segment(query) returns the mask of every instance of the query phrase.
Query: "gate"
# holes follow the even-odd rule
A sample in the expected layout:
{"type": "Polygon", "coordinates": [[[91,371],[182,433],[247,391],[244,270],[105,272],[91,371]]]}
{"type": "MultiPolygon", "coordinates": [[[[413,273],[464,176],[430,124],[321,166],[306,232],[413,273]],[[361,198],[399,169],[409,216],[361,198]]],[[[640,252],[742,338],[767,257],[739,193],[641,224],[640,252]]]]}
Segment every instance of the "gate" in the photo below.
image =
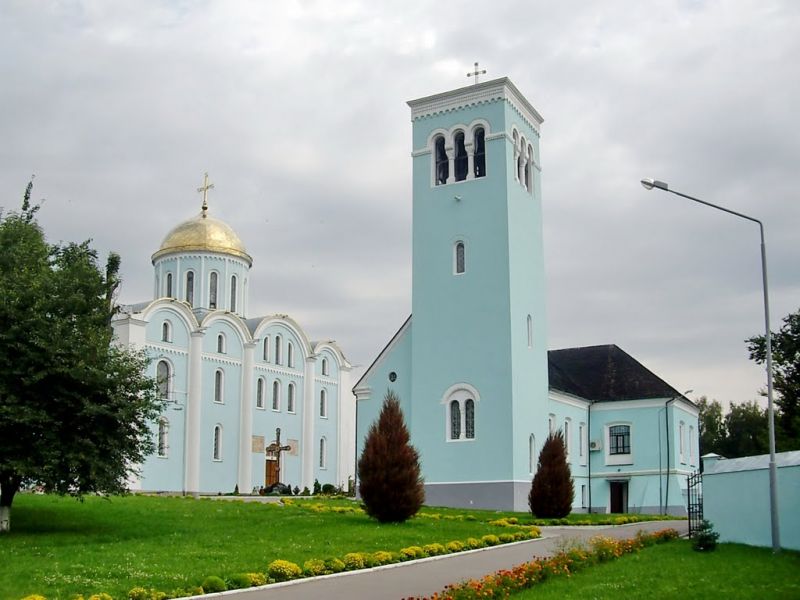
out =
{"type": "Polygon", "coordinates": [[[687,504],[689,536],[691,538],[701,528],[703,516],[702,475],[699,471],[687,476],[687,484],[688,500],[687,504]]]}

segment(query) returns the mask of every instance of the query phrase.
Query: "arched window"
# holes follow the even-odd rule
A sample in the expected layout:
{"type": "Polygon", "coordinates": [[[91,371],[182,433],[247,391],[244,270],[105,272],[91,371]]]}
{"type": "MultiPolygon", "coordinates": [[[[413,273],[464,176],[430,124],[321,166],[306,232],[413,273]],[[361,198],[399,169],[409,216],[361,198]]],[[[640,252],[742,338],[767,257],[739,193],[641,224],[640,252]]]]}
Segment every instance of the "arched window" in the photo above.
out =
{"type": "Polygon", "coordinates": [[[265,383],[263,378],[258,378],[257,382],[256,405],[257,408],[262,409],[264,408],[264,401],[265,383]]]}
{"type": "Polygon", "coordinates": [[[529,313],[527,316],[527,342],[528,348],[532,348],[533,342],[533,334],[532,317],[529,313]]]}
{"type": "Polygon", "coordinates": [[[162,324],[162,342],[171,342],[172,340],[171,330],[171,326],[170,322],[165,320],[162,324]]]}
{"type": "Polygon", "coordinates": [[[320,391],[320,398],[319,413],[320,417],[327,418],[327,393],[325,389],[320,391]]]}
{"type": "Polygon", "coordinates": [[[581,465],[585,465],[586,463],[587,445],[586,424],[583,422],[579,424],[579,456],[581,465]]]}
{"type": "Polygon", "coordinates": [[[454,247],[454,274],[463,274],[465,271],[465,245],[463,241],[457,241],[454,247]]]}
{"type": "Polygon", "coordinates": [[[194,271],[188,271],[186,275],[186,279],[185,300],[190,306],[193,306],[194,294],[194,271]]]}
{"type": "Polygon", "coordinates": [[[443,136],[438,136],[435,140],[434,145],[435,167],[435,181],[436,185],[441,185],[446,184],[449,176],[449,161],[445,147],[445,140],[443,136]]]}
{"type": "Polygon", "coordinates": [[[166,279],[166,296],[172,299],[173,295],[173,278],[172,273],[168,273],[166,279]]]}
{"type": "Polygon", "coordinates": [[[327,376],[328,374],[328,363],[327,359],[323,357],[321,365],[322,375],[327,376]]]}
{"type": "Polygon", "coordinates": [[[454,169],[455,181],[462,181],[466,179],[468,171],[468,161],[467,152],[465,146],[465,137],[463,132],[460,131],[456,133],[454,140],[455,144],[454,169]]]}
{"type": "Polygon", "coordinates": [[[465,402],[465,433],[467,439],[474,439],[475,435],[474,401],[471,399],[467,399],[465,402]]]}
{"type": "Polygon", "coordinates": [[[272,411],[280,411],[280,383],[278,380],[274,380],[273,384],[272,395],[272,411]]]}
{"type": "Polygon", "coordinates": [[[160,398],[167,400],[170,400],[171,393],[171,371],[169,363],[165,359],[158,362],[156,369],[156,377],[160,398]]]}
{"type": "Polygon", "coordinates": [[[327,466],[327,447],[326,438],[322,437],[320,440],[319,449],[320,447],[319,458],[319,467],[324,470],[327,466]]]}
{"type": "Polygon", "coordinates": [[[460,405],[457,400],[453,400],[450,404],[450,439],[456,440],[461,438],[461,414],[460,405]]]}
{"type": "Polygon", "coordinates": [[[524,155],[525,153],[526,143],[524,137],[522,136],[517,157],[517,178],[521,185],[525,186],[525,176],[524,172],[525,166],[525,159],[524,155]]]}
{"type": "Polygon", "coordinates": [[[237,279],[235,275],[232,275],[230,281],[230,312],[236,312],[237,287],[237,279]]]}
{"type": "Polygon", "coordinates": [[[532,184],[533,162],[533,147],[529,144],[527,148],[527,153],[525,169],[525,186],[528,191],[532,193],[532,184]]]}
{"type": "Polygon", "coordinates": [[[290,340],[288,343],[287,341],[287,365],[289,368],[293,368],[294,366],[293,345],[290,340]]]}
{"type": "Polygon", "coordinates": [[[529,473],[534,474],[536,470],[538,459],[536,452],[536,447],[535,438],[534,434],[530,434],[529,439],[529,473]]]}
{"type": "Polygon", "coordinates": [[[679,443],[680,459],[681,463],[686,463],[685,442],[685,425],[682,420],[679,424],[679,443]]]}
{"type": "Polygon", "coordinates": [[[290,414],[295,412],[295,383],[289,383],[287,389],[287,410],[290,414]]]}
{"type": "Polygon", "coordinates": [[[217,352],[220,353],[225,353],[226,351],[226,342],[224,334],[220,333],[217,337],[217,352]]]}
{"type": "Polygon", "coordinates": [[[266,336],[264,339],[263,344],[263,360],[269,363],[270,336],[266,336]]]}
{"type": "Polygon", "coordinates": [[[223,403],[224,399],[224,375],[222,369],[215,370],[214,381],[214,402],[219,403],[223,403]]]}
{"type": "Polygon", "coordinates": [[[168,436],[169,424],[166,418],[163,417],[159,419],[158,427],[157,450],[157,455],[160,457],[167,457],[168,445],[168,436]]]}
{"type": "Polygon", "coordinates": [[[211,272],[209,280],[209,309],[217,309],[217,298],[218,280],[218,276],[216,272],[211,272]]]}
{"type": "Polygon", "coordinates": [[[485,132],[483,128],[477,128],[474,133],[474,176],[477,178],[485,176],[486,170],[485,139],[485,132]]]}
{"type": "Polygon", "coordinates": [[[572,447],[571,438],[571,420],[568,418],[566,418],[564,423],[563,430],[564,442],[567,458],[569,461],[572,447]]]}
{"type": "Polygon", "coordinates": [[[693,444],[694,436],[694,427],[690,425],[689,427],[688,448],[689,460],[689,464],[694,464],[694,442],[693,444]]]}
{"type": "Polygon", "coordinates": [[[222,461],[222,426],[218,424],[214,427],[213,444],[213,452],[212,456],[214,461],[222,461]]]}
{"type": "Polygon", "coordinates": [[[518,160],[520,155],[519,141],[519,137],[517,131],[515,130],[512,135],[512,140],[514,156],[514,161],[513,165],[514,169],[514,178],[519,182],[518,160]]]}
{"type": "Polygon", "coordinates": [[[282,360],[282,355],[281,351],[282,349],[281,336],[276,334],[275,339],[275,345],[274,358],[275,364],[280,365],[282,360]]]}

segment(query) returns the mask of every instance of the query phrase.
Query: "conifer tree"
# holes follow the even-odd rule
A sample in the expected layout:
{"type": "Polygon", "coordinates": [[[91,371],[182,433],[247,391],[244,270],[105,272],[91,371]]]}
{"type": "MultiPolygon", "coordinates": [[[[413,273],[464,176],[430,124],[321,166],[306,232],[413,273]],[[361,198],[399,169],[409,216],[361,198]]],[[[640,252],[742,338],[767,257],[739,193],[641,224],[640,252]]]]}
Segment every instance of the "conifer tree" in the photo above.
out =
{"type": "Polygon", "coordinates": [[[574,492],[574,486],[569,466],[566,459],[566,451],[562,431],[550,433],[546,440],[539,455],[537,471],[533,479],[529,497],[529,506],[533,515],[538,518],[564,518],[570,513],[574,492]]]}
{"type": "Polygon", "coordinates": [[[403,522],[417,513],[424,500],[423,480],[420,476],[419,455],[417,451],[409,442],[410,436],[405,424],[399,401],[395,393],[389,389],[386,394],[381,412],[376,422],[371,425],[366,437],[362,454],[358,463],[359,491],[367,513],[381,522],[403,522]]]}

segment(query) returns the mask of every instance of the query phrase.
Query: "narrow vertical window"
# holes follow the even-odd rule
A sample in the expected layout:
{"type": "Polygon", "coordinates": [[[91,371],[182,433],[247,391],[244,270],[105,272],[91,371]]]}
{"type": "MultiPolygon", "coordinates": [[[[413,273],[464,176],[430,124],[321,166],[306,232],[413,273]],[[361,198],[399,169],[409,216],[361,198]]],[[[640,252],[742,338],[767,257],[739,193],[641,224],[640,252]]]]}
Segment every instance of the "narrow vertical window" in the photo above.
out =
{"type": "Polygon", "coordinates": [[[171,382],[171,375],[169,363],[166,361],[162,360],[158,362],[156,370],[156,376],[160,399],[170,400],[171,382]]]}
{"type": "Polygon", "coordinates": [[[513,131],[512,137],[513,149],[513,169],[514,177],[518,182],[519,178],[518,163],[518,159],[520,154],[519,143],[519,137],[517,131],[513,131]]]}
{"type": "Polygon", "coordinates": [[[264,408],[264,378],[258,378],[257,382],[256,405],[257,408],[262,409],[264,408]]]}
{"type": "Polygon", "coordinates": [[[525,186],[528,191],[532,193],[533,165],[533,149],[531,145],[528,145],[527,150],[527,154],[525,170],[525,186]]]}
{"type": "Polygon", "coordinates": [[[169,424],[166,418],[162,417],[159,421],[158,427],[157,452],[159,457],[166,457],[168,448],[168,432],[169,424]]]}
{"type": "Polygon", "coordinates": [[[272,397],[272,411],[280,411],[280,383],[277,379],[273,382],[272,397]]]}
{"type": "Polygon", "coordinates": [[[295,412],[295,383],[289,383],[287,390],[287,410],[290,414],[295,412]]]}
{"type": "Polygon", "coordinates": [[[517,178],[521,185],[525,186],[524,171],[526,142],[523,136],[520,141],[520,145],[517,157],[517,178]]]}
{"type": "Polygon", "coordinates": [[[537,463],[536,449],[535,438],[534,434],[530,434],[529,439],[529,473],[534,474],[536,469],[537,463]]]}
{"type": "Polygon", "coordinates": [[[281,351],[282,349],[281,336],[277,335],[276,334],[275,339],[274,360],[276,364],[280,365],[282,360],[282,355],[281,351]]]}
{"type": "Polygon", "coordinates": [[[563,431],[564,437],[564,442],[566,454],[568,460],[570,459],[571,449],[571,421],[567,418],[564,423],[563,431]]]}
{"type": "Polygon", "coordinates": [[[236,312],[237,288],[237,279],[235,275],[232,275],[230,282],[230,312],[236,312]]]}
{"type": "Polygon", "coordinates": [[[166,282],[166,296],[170,298],[174,297],[173,296],[173,278],[172,273],[168,273],[167,275],[166,282]]]}
{"type": "Polygon", "coordinates": [[[263,344],[263,359],[265,362],[269,362],[269,360],[270,336],[266,336],[264,339],[263,344]]]}
{"type": "Polygon", "coordinates": [[[320,417],[327,418],[327,393],[324,389],[320,391],[320,404],[319,411],[320,417]]]}
{"type": "Polygon", "coordinates": [[[324,437],[320,439],[319,468],[325,469],[327,464],[327,455],[326,440],[324,437]]]}
{"type": "Polygon", "coordinates": [[[221,451],[222,441],[221,437],[222,433],[222,429],[221,425],[216,425],[214,429],[213,444],[213,460],[217,461],[221,461],[221,451]]]}
{"type": "Polygon", "coordinates": [[[467,152],[465,146],[465,138],[464,133],[459,131],[455,136],[455,145],[454,168],[455,181],[462,181],[466,179],[468,171],[468,161],[467,152]]]}
{"type": "Polygon", "coordinates": [[[586,435],[585,428],[585,424],[581,423],[579,426],[579,457],[581,458],[581,462],[584,462],[585,458],[585,441],[586,435]]]}
{"type": "Polygon", "coordinates": [[[215,373],[214,380],[214,402],[219,403],[223,403],[223,390],[224,378],[222,370],[218,369],[215,373]]]}
{"type": "Polygon", "coordinates": [[[485,133],[483,128],[477,128],[474,133],[474,176],[477,178],[485,176],[486,170],[485,141],[485,133]]]}
{"type": "Polygon", "coordinates": [[[548,433],[553,433],[555,430],[555,415],[551,414],[549,415],[548,424],[548,433]]]}
{"type": "Polygon", "coordinates": [[[443,136],[436,137],[434,150],[435,162],[435,181],[436,185],[441,185],[446,184],[449,176],[449,161],[445,147],[445,140],[443,136]]]}
{"type": "Polygon", "coordinates": [[[220,333],[217,337],[217,352],[220,353],[225,353],[226,349],[225,344],[225,338],[224,334],[220,333]]]}
{"type": "Polygon", "coordinates": [[[453,399],[450,404],[450,439],[455,440],[460,439],[461,433],[461,412],[459,402],[453,399]]]}
{"type": "Polygon", "coordinates": [[[194,274],[193,270],[186,273],[186,280],[185,301],[191,306],[193,306],[194,296],[194,274]]]}
{"type": "Polygon", "coordinates": [[[321,365],[322,375],[327,376],[328,374],[328,362],[326,358],[323,358],[322,361],[321,365]]]}
{"type": "Polygon", "coordinates": [[[467,439],[474,439],[475,435],[474,410],[474,403],[473,399],[467,399],[465,403],[465,433],[467,439]]]}
{"type": "Polygon", "coordinates": [[[290,341],[287,344],[287,365],[289,368],[293,368],[294,366],[293,345],[290,341]]]}
{"type": "Polygon", "coordinates": [[[454,274],[463,274],[465,271],[465,245],[463,241],[460,241],[455,244],[454,251],[454,274]]]}
{"type": "Polygon", "coordinates": [[[694,427],[690,425],[689,430],[688,444],[689,452],[689,460],[690,464],[694,464],[694,446],[693,442],[694,436],[694,427]]]}
{"type": "Polygon", "coordinates": [[[679,439],[680,461],[685,464],[685,426],[682,420],[679,425],[679,439]]]}
{"type": "Polygon", "coordinates": [[[171,342],[171,329],[169,321],[164,321],[162,325],[162,342],[171,342]]]}
{"type": "Polygon", "coordinates": [[[216,272],[212,272],[210,275],[209,288],[209,309],[217,309],[217,296],[218,280],[218,276],[216,272]]]}
{"type": "Polygon", "coordinates": [[[587,487],[584,483],[581,486],[581,504],[582,508],[586,508],[587,506],[587,487]]]}
{"type": "Polygon", "coordinates": [[[532,348],[533,342],[533,334],[532,317],[529,313],[527,316],[527,342],[528,348],[532,348]]]}

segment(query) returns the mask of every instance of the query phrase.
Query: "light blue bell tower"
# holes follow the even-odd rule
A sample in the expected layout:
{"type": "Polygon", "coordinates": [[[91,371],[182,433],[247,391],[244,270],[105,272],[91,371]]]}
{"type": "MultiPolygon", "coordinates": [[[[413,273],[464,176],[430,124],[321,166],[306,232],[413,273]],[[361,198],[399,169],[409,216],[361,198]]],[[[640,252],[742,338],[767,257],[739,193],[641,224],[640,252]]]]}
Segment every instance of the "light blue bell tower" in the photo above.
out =
{"type": "Polygon", "coordinates": [[[413,125],[413,268],[411,366],[411,425],[413,442],[421,449],[427,505],[495,506],[526,510],[532,464],[547,433],[547,361],[539,145],[542,118],[508,78],[500,78],[409,102],[413,125]]]}

